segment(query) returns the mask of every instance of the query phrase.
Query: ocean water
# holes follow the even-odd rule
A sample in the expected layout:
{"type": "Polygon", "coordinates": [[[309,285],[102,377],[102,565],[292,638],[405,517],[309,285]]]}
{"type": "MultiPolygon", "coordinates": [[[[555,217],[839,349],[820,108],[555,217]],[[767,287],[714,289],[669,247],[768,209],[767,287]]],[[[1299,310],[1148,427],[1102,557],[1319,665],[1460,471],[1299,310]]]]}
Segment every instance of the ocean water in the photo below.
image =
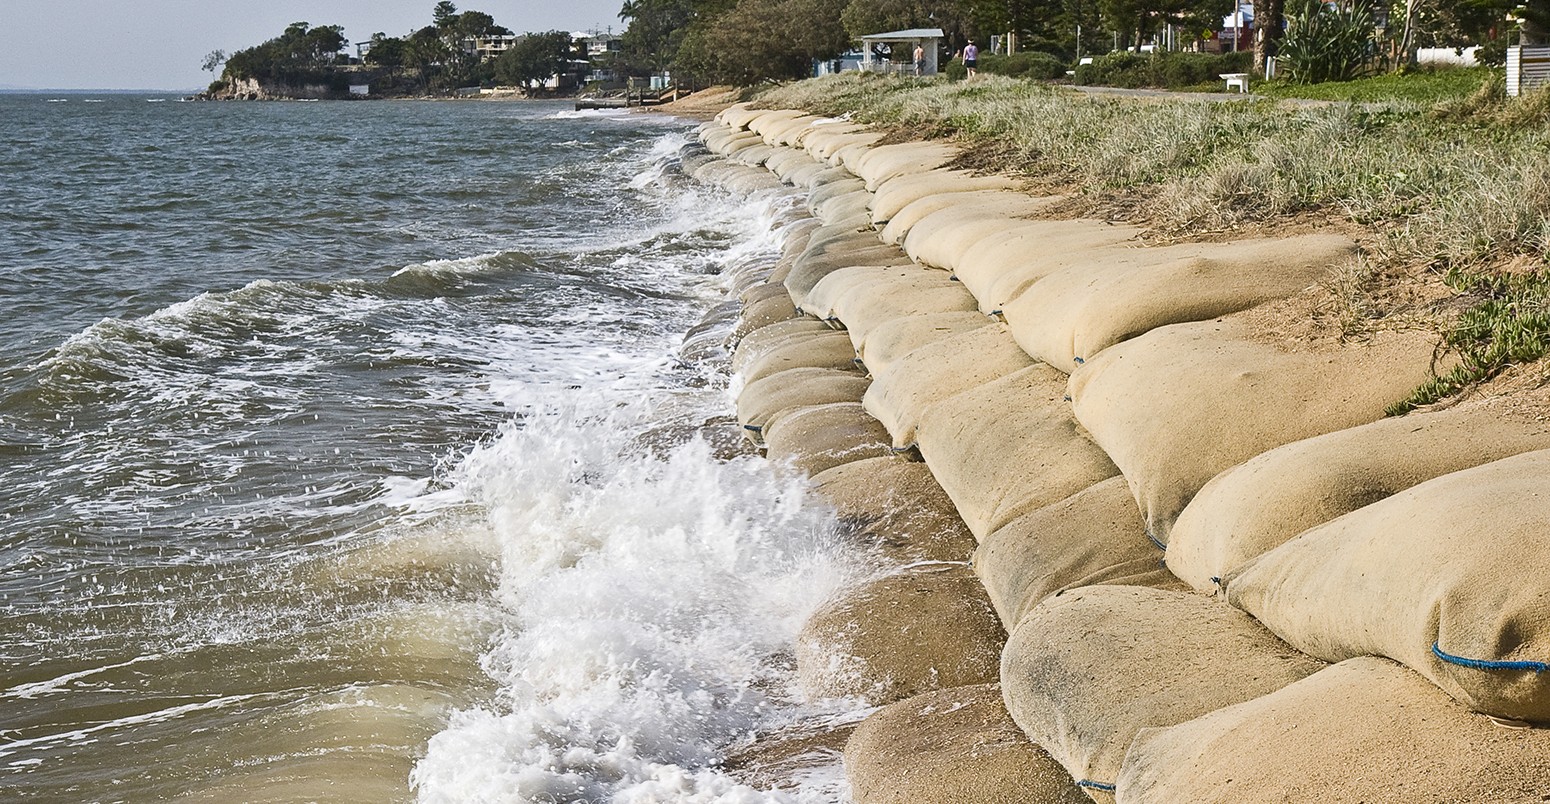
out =
{"type": "Polygon", "coordinates": [[[821,762],[800,785],[759,791],[720,769],[719,760],[754,736],[813,718],[853,716],[851,702],[803,702],[794,690],[789,644],[808,611],[866,570],[833,533],[831,516],[803,484],[729,444],[727,376],[714,351],[681,352],[686,331],[727,312],[726,265],[771,254],[795,200],[782,194],[740,199],[692,183],[675,170],[693,123],[660,115],[572,113],[565,104],[483,102],[200,104],[155,95],[0,95],[0,643],[0,801],[839,801],[844,780],[821,762]]]}

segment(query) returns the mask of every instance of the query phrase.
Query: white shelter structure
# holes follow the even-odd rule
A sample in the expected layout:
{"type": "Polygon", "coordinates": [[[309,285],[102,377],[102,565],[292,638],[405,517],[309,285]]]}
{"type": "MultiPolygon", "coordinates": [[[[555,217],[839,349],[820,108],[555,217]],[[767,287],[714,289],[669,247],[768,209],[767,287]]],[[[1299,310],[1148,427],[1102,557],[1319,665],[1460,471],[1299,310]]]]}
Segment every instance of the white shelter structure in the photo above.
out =
{"type": "Polygon", "coordinates": [[[938,71],[938,62],[941,43],[946,36],[940,28],[921,28],[874,34],[861,37],[863,58],[860,68],[867,71],[880,72],[900,72],[912,75],[914,70],[913,60],[908,57],[918,45],[924,52],[922,75],[935,75],[938,71]],[[874,52],[877,45],[887,45],[890,49],[903,46],[907,56],[902,63],[892,63],[874,59],[874,52]]]}

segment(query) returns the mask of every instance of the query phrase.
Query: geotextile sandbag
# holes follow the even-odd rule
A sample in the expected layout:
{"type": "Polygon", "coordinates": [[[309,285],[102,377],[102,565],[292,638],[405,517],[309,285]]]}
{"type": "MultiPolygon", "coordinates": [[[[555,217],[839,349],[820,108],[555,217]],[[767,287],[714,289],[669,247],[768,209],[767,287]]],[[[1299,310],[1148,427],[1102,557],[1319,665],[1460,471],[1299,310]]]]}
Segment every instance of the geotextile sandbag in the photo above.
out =
{"type": "Polygon", "coordinates": [[[842,531],[866,552],[875,552],[894,563],[965,561],[974,549],[975,542],[951,502],[924,463],[896,455],[868,458],[827,469],[813,477],[813,490],[833,507],[842,531]]]}
{"type": "Polygon", "coordinates": [[[1119,585],[1181,590],[1187,588],[1161,564],[1162,551],[1146,539],[1144,525],[1124,478],[1116,476],[1092,485],[1061,501],[1019,516],[989,534],[979,545],[972,563],[1004,625],[1011,631],[1026,613],[1047,599],[1066,590],[1084,586],[1119,585]]]}
{"type": "Polygon", "coordinates": [[[791,409],[773,417],[760,432],[770,460],[785,463],[800,472],[810,476],[841,465],[869,458],[884,457],[892,453],[887,431],[856,402],[841,402],[791,409]]]}
{"type": "Polygon", "coordinates": [[[1317,672],[1324,664],[1292,650],[1242,612],[1195,593],[1122,586],[1099,586],[1076,589],[1051,598],[1027,613],[1013,631],[1002,655],[1001,682],[1008,711],[1029,738],[1059,762],[1095,800],[1111,800],[1127,749],[1141,729],[1178,725],[1226,707],[1267,695],[1317,672]]]}
{"type": "Polygon", "coordinates": [[[816,130],[808,134],[803,141],[804,148],[815,158],[833,166],[841,166],[842,160],[835,159],[840,151],[846,148],[866,149],[884,136],[882,132],[870,131],[859,125],[843,125],[824,130],[816,130]]]}
{"type": "MultiPolygon", "coordinates": [[[[1066,377],[1048,365],[1035,363],[998,378],[931,401],[919,415],[914,437],[922,455],[976,537],[982,539],[1023,514],[1058,502],[1119,473],[1104,451],[1081,431],[1064,397],[1066,377]]],[[[869,399],[880,383],[867,393],[869,399]]]]}
{"type": "Polygon", "coordinates": [[[807,115],[805,111],[794,109],[772,109],[765,110],[759,115],[749,118],[744,124],[749,130],[759,134],[769,142],[772,133],[791,123],[793,120],[807,115]]]}
{"type": "Polygon", "coordinates": [[[732,369],[736,371],[767,353],[772,349],[796,339],[802,339],[825,334],[833,331],[831,326],[808,315],[776,323],[750,332],[736,341],[732,361],[732,369]]]}
{"type": "Polygon", "coordinates": [[[778,151],[775,147],[767,144],[761,144],[737,151],[731,158],[734,161],[747,166],[763,167],[766,161],[778,151]]]}
{"type": "Polygon", "coordinates": [[[873,140],[858,140],[845,145],[837,149],[829,159],[830,164],[842,167],[853,174],[856,174],[858,161],[875,148],[875,139],[873,140]]]}
{"type": "Polygon", "coordinates": [[[805,175],[809,177],[818,170],[824,169],[822,165],[814,160],[804,151],[788,148],[780,148],[765,161],[765,166],[784,182],[798,186],[806,186],[805,181],[799,182],[792,178],[796,172],[805,169],[814,169],[805,175]]]}
{"type": "Polygon", "coordinates": [[[757,432],[773,417],[786,410],[797,407],[859,400],[870,381],[854,372],[815,368],[797,368],[778,373],[748,384],[739,392],[736,404],[739,423],[746,429],[757,432]]]}
{"type": "Polygon", "coordinates": [[[1502,728],[1460,706],[1410,670],[1381,658],[1369,657],[1346,660],[1269,695],[1229,707],[1173,727],[1143,730],[1132,743],[1119,779],[1118,801],[1125,804],[1179,801],[1195,804],[1239,804],[1243,802],[1289,802],[1293,804],[1368,804],[1375,801],[1414,804],[1542,801],[1550,785],[1550,730],[1502,728]]]}
{"type": "Polygon", "coordinates": [[[1057,201],[1060,197],[1030,196],[1019,193],[988,194],[935,211],[920,218],[909,230],[901,242],[907,253],[923,264],[951,271],[957,268],[964,253],[981,239],[1006,230],[1023,218],[1039,214],[1057,201]]]}
{"type": "Polygon", "coordinates": [[[937,689],[994,682],[1005,635],[978,581],[964,565],[929,565],[904,569],[846,590],[819,608],[803,626],[795,646],[799,682],[809,698],[858,696],[877,706],[937,689]]]}
{"type": "Polygon", "coordinates": [[[889,276],[913,275],[922,271],[919,267],[909,264],[896,265],[855,265],[842,267],[824,274],[803,298],[804,310],[809,314],[825,320],[839,323],[835,305],[839,299],[855,290],[869,287],[889,276]]]}
{"type": "Polygon", "coordinates": [[[1217,475],[1193,498],[1171,530],[1166,563],[1180,578],[1202,592],[1217,592],[1220,582],[1250,560],[1281,545],[1306,530],[1433,478],[1528,451],[1550,448],[1550,425],[1508,415],[1492,404],[1466,403],[1454,408],[1387,419],[1288,444],[1269,451],[1217,475]]]}
{"type": "Polygon", "coordinates": [[[860,373],[856,362],[854,348],[847,333],[842,331],[833,331],[806,337],[801,337],[775,345],[757,358],[744,364],[738,372],[745,382],[753,382],[776,373],[794,368],[826,368],[860,373]]]}
{"type": "Polygon", "coordinates": [[[1550,469],[1550,449],[1526,453],[1438,477],[1314,528],[1251,561],[1224,581],[1229,602],[1249,612],[1296,648],[1332,662],[1364,655],[1384,655],[1416,670],[1470,709],[1503,718],[1539,722],[1550,721],[1550,596],[1545,582],[1550,576],[1550,546],[1543,533],[1550,516],[1550,494],[1545,493],[1550,469]]]}
{"type": "Polygon", "coordinates": [[[940,219],[940,223],[989,218],[1013,219],[1034,214],[1051,204],[1049,199],[1030,196],[1016,192],[997,190],[966,191],[925,196],[910,203],[893,216],[878,236],[883,242],[903,245],[914,227],[930,216],[946,212],[940,219]]]}
{"type": "Polygon", "coordinates": [[[740,318],[732,333],[733,341],[740,339],[753,331],[778,322],[795,318],[799,316],[788,293],[784,296],[772,294],[744,307],[740,318]]]}
{"type": "Polygon", "coordinates": [[[975,301],[961,286],[942,273],[916,268],[913,273],[905,275],[888,274],[870,284],[855,288],[836,297],[833,303],[833,314],[844,324],[853,343],[858,346],[877,327],[895,320],[934,313],[971,312],[975,311],[975,301]]]}
{"type": "Polygon", "coordinates": [[[871,195],[864,190],[843,191],[843,183],[838,182],[815,191],[810,195],[809,208],[813,215],[828,223],[838,223],[842,221],[861,223],[865,220],[866,206],[871,195]],[[834,192],[829,194],[832,187],[834,192]]]}
{"type": "Polygon", "coordinates": [[[1088,800],[1067,773],[1041,749],[1026,740],[1005,710],[999,684],[981,684],[934,691],[894,703],[868,716],[852,734],[844,748],[844,767],[855,804],[923,804],[927,802],[990,804],[1080,804],[1088,800]]]}
{"type": "Polygon", "coordinates": [[[870,373],[885,373],[894,362],[918,348],[942,339],[978,329],[992,323],[978,311],[926,313],[888,321],[871,328],[857,349],[858,355],[870,373]]]}
{"type": "Polygon", "coordinates": [[[792,262],[792,267],[782,281],[792,299],[797,300],[805,307],[810,294],[817,284],[834,271],[852,267],[895,267],[913,265],[908,257],[895,247],[876,245],[834,250],[827,252],[808,250],[792,262]]]}
{"type": "Polygon", "coordinates": [[[933,170],[922,173],[902,175],[886,181],[877,187],[872,207],[872,221],[875,226],[882,226],[907,205],[925,196],[949,193],[990,190],[1018,190],[1023,184],[1008,177],[997,175],[977,176],[968,171],[958,170],[933,170]]]}
{"type": "Polygon", "coordinates": [[[766,112],[768,110],[751,108],[751,102],[740,102],[723,109],[714,116],[713,120],[721,125],[737,129],[745,128],[749,121],[766,112]]]}
{"type": "Polygon", "coordinates": [[[1297,293],[1325,279],[1333,267],[1353,256],[1356,243],[1342,235],[1308,235],[1299,237],[1202,245],[1200,255],[1155,265],[1101,261],[1057,271],[1030,285],[1025,292],[1005,304],[1002,312],[1018,343],[1032,356],[1066,369],[1110,346],[1163,325],[1214,318],[1297,293]]]}
{"type": "Polygon", "coordinates": [[[940,142],[907,142],[875,147],[848,167],[867,183],[868,189],[875,190],[884,182],[897,176],[928,171],[941,167],[959,155],[961,151],[957,146],[940,142]]]}
{"type": "Polygon", "coordinates": [[[1419,333],[1383,333],[1366,344],[1287,344],[1258,339],[1241,317],[1167,326],[1104,350],[1073,372],[1069,388],[1076,417],[1129,480],[1153,538],[1165,545],[1173,522],[1197,491],[1219,472],[1282,444],[1378,420],[1388,406],[1431,378],[1436,337],[1419,333]]]}
{"type": "Polygon", "coordinates": [[[1029,367],[1034,363],[1015,343],[1002,324],[990,324],[981,328],[935,341],[913,351],[896,361],[884,373],[874,372],[875,382],[863,400],[869,412],[888,427],[897,448],[907,448],[915,443],[917,426],[926,409],[938,401],[1029,367]]]}
{"type": "Polygon", "coordinates": [[[820,176],[830,169],[824,163],[810,162],[789,167],[785,175],[781,177],[785,182],[799,188],[810,188],[814,187],[820,176]]]}

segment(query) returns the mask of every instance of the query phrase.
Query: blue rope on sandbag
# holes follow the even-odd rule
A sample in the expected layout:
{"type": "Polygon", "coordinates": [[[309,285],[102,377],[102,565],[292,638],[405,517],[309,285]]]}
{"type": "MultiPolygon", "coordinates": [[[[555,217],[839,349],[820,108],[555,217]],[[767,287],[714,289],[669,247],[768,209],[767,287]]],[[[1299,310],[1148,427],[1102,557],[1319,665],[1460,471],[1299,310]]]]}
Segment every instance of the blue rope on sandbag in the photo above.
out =
{"type": "Polygon", "coordinates": [[[1164,551],[1167,551],[1167,545],[1154,537],[1149,528],[1144,532],[1147,539],[1152,542],[1155,546],[1164,551]]]}
{"type": "Polygon", "coordinates": [[[1474,669],[1487,670],[1519,670],[1537,672],[1545,672],[1550,669],[1550,663],[1534,661],[1507,661],[1472,659],[1447,653],[1441,649],[1438,642],[1434,641],[1431,650],[1435,656],[1445,662],[1474,669]]]}
{"type": "Polygon", "coordinates": [[[1077,787],[1092,789],[1112,793],[1117,790],[1117,786],[1113,784],[1109,784],[1083,779],[1076,782],[1077,787]]]}
{"type": "Polygon", "coordinates": [[[753,432],[762,432],[762,426],[743,424],[743,429],[753,432]]]}
{"type": "Polygon", "coordinates": [[[1083,365],[1086,361],[1080,357],[1074,357],[1073,359],[1076,365],[1083,365]]]}

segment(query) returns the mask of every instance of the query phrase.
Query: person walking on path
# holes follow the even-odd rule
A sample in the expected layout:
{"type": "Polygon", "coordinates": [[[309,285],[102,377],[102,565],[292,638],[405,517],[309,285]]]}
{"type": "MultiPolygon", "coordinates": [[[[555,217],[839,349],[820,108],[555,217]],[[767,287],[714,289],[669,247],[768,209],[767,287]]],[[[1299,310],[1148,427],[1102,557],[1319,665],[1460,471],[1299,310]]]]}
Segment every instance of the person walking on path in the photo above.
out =
{"type": "Polygon", "coordinates": [[[979,50],[972,39],[970,39],[962,52],[962,56],[968,79],[974,78],[977,73],[977,66],[979,50]]]}
{"type": "Polygon", "coordinates": [[[920,78],[924,73],[924,53],[923,45],[918,44],[913,52],[913,56],[915,76],[920,78]]]}

